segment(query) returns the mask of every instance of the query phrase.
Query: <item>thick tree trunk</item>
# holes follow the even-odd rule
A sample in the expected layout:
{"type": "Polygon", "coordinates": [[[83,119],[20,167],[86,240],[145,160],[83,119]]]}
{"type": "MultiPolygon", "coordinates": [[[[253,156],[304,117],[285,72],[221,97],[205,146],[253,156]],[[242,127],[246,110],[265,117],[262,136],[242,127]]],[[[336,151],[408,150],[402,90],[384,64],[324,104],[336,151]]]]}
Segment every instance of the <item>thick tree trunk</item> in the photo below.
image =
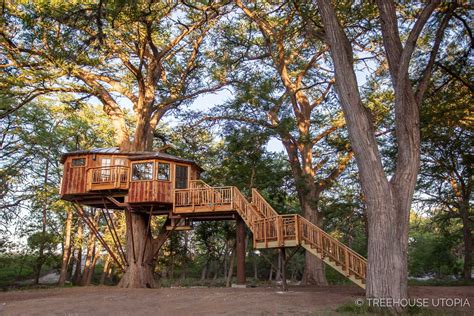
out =
{"type": "Polygon", "coordinates": [[[153,288],[155,285],[154,275],[153,274],[154,266],[153,255],[154,257],[152,238],[151,232],[148,228],[148,224],[150,217],[148,214],[135,212],[128,210],[124,210],[129,214],[126,216],[127,230],[127,257],[128,265],[124,274],[118,285],[119,287],[128,288],[153,288]]]}
{"type": "Polygon", "coordinates": [[[64,286],[67,275],[69,262],[71,251],[71,229],[72,225],[73,213],[71,209],[68,209],[67,214],[65,229],[65,237],[62,261],[61,266],[60,275],[58,283],[59,286],[64,286]]]}

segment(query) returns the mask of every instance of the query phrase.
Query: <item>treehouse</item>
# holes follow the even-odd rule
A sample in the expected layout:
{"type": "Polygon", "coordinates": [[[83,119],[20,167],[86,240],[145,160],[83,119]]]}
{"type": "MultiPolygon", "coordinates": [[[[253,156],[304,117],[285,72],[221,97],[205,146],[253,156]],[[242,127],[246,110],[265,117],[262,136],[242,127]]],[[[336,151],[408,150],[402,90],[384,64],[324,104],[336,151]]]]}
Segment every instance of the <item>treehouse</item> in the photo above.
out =
{"type": "Polygon", "coordinates": [[[123,205],[129,205],[136,210],[149,210],[152,206],[155,213],[168,212],[172,209],[173,201],[173,190],[189,188],[192,180],[197,180],[202,170],[196,163],[190,160],[159,152],[125,152],[115,148],[98,149],[70,152],[63,155],[60,162],[64,165],[64,171],[60,191],[62,199],[94,207],[122,208],[123,205]]]}
{"type": "MultiPolygon", "coordinates": [[[[253,189],[249,198],[245,197],[236,186],[213,187],[198,179],[202,170],[194,161],[159,152],[126,152],[113,148],[70,152],[63,155],[61,159],[64,169],[60,192],[62,199],[75,203],[78,212],[106,249],[110,248],[81,205],[91,206],[102,210],[104,219],[111,230],[115,231],[109,210],[123,210],[129,219],[134,215],[167,215],[168,217],[160,234],[162,234],[161,245],[172,231],[192,229],[190,221],[232,219],[237,220],[237,279],[239,284],[245,283],[245,224],[252,233],[254,248],[279,248],[285,258],[285,247],[301,247],[326,263],[361,287],[365,287],[366,260],[361,256],[303,217],[297,214],[279,215],[257,190],[253,189]]],[[[119,254],[120,260],[109,251],[119,267],[124,267],[127,263],[123,250],[119,254]]],[[[131,220],[129,220],[131,237],[132,252],[134,256],[136,250],[131,220]]],[[[121,249],[119,244],[114,248],[121,249]]],[[[138,259],[134,257],[133,263],[138,259]]]]}

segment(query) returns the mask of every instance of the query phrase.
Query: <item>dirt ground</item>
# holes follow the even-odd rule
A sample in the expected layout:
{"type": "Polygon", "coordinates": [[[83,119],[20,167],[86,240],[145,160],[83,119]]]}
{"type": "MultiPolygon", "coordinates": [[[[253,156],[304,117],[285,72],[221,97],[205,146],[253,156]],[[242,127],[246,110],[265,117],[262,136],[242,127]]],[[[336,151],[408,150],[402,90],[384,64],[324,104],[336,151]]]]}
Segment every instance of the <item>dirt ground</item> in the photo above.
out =
{"type": "MultiPolygon", "coordinates": [[[[0,293],[0,315],[111,315],[115,316],[124,315],[288,315],[327,315],[336,314],[333,310],[344,304],[354,302],[359,298],[363,298],[365,292],[354,286],[328,286],[324,287],[290,287],[290,291],[283,293],[277,288],[192,288],[130,289],[121,289],[110,287],[56,288],[6,292],[0,293]]],[[[460,309],[461,314],[474,315],[474,287],[423,287],[410,287],[410,297],[435,298],[467,298],[471,306],[460,309]]]]}

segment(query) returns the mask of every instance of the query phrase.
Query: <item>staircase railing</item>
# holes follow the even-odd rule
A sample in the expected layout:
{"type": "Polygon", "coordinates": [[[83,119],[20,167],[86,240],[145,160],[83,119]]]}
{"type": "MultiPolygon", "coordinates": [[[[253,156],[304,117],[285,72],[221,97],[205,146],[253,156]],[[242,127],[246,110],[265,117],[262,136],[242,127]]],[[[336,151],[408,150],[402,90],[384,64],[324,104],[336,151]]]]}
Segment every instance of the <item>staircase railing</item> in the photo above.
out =
{"type": "Polygon", "coordinates": [[[201,180],[191,180],[190,183],[190,189],[205,188],[213,188],[205,182],[201,180]]]}
{"type": "Polygon", "coordinates": [[[310,222],[306,219],[298,215],[300,240],[305,242],[310,247],[315,249],[323,258],[327,257],[342,267],[342,270],[346,272],[348,277],[351,274],[365,281],[366,271],[366,259],[350,248],[335,239],[317,226],[310,222]]]}
{"type": "Polygon", "coordinates": [[[250,229],[253,233],[255,232],[254,227],[255,222],[263,218],[256,210],[252,205],[243,195],[237,187],[233,187],[233,205],[234,207],[250,229]]]}
{"type": "Polygon", "coordinates": [[[277,216],[279,215],[273,208],[259,192],[254,188],[252,190],[252,203],[257,209],[260,212],[267,218],[270,217],[277,216]]]}
{"type": "Polygon", "coordinates": [[[252,189],[252,204],[247,200],[237,187],[211,187],[201,180],[192,182],[190,189],[175,190],[175,207],[185,206],[193,208],[207,206],[212,211],[217,206],[226,206],[238,212],[252,232],[254,239],[254,245],[263,244],[267,247],[280,247],[301,245],[342,271],[348,277],[357,278],[361,281],[353,281],[362,286],[365,280],[366,266],[366,259],[345,245],[341,243],[302,216],[294,214],[288,215],[279,215],[256,189],[252,189]]]}

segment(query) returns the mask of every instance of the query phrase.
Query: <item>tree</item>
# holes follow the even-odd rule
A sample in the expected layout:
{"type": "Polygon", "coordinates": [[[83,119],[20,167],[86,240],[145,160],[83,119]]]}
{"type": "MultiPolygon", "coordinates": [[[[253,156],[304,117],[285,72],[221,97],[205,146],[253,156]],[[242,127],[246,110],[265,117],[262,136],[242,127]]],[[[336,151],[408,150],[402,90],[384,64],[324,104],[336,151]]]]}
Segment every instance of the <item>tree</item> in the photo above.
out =
{"type": "MultiPolygon", "coordinates": [[[[211,1],[197,5],[181,2],[170,5],[167,1],[148,2],[143,0],[132,4],[109,1],[89,1],[71,4],[35,2],[18,5],[7,3],[4,7],[2,21],[6,27],[0,32],[0,48],[6,60],[7,82],[14,76],[29,75],[35,80],[19,83],[23,95],[32,96],[53,92],[75,93],[82,98],[91,96],[99,100],[112,123],[117,144],[124,150],[140,151],[153,149],[153,133],[158,123],[166,113],[201,94],[218,90],[228,83],[204,72],[203,53],[206,35],[223,12],[226,3],[215,3],[211,1]],[[130,130],[126,118],[126,113],[120,104],[127,101],[134,111],[134,137],[130,138],[130,130]]],[[[161,241],[153,238],[147,228],[150,216],[133,212],[126,219],[129,224],[128,235],[134,234],[136,245],[132,245],[132,238],[127,238],[127,254],[129,263],[121,287],[152,287],[154,282],[152,273],[153,257],[161,241]],[[139,250],[138,257],[145,258],[145,265],[132,259],[132,247],[139,250]],[[145,243],[153,246],[144,248],[145,243]],[[147,251],[142,257],[141,251],[147,251]]],[[[7,110],[7,114],[16,108],[7,110]]]]}
{"type": "MultiPolygon", "coordinates": [[[[394,132],[397,151],[393,175],[388,175],[384,170],[370,111],[365,105],[359,91],[354,65],[353,51],[350,40],[337,15],[331,0],[317,0],[318,5],[325,33],[325,38],[330,48],[336,76],[336,88],[343,110],[352,147],[354,151],[367,207],[369,236],[368,243],[367,297],[387,297],[398,299],[407,297],[407,255],[409,212],[415,187],[420,161],[419,108],[430,80],[433,67],[447,27],[455,6],[441,7],[437,14],[433,13],[440,5],[440,1],[431,1],[418,10],[408,6],[412,13],[409,25],[401,30],[408,36],[402,45],[396,4],[391,1],[377,1],[377,6],[383,43],[380,48],[384,53],[388,63],[388,69],[395,98],[393,115],[395,122],[394,132]],[[419,36],[429,20],[433,28],[437,24],[435,36],[432,40],[432,46],[420,76],[414,81],[410,79],[409,67],[419,36]]],[[[364,5],[358,5],[352,9],[359,9],[364,5]]]]}
{"type": "MultiPolygon", "coordinates": [[[[462,49],[458,52],[451,51],[449,65],[438,63],[433,78],[434,83],[430,87],[421,112],[421,129],[422,135],[421,152],[421,176],[418,182],[420,193],[418,199],[433,209],[432,214],[435,218],[445,218],[448,225],[460,220],[464,249],[463,279],[472,280],[472,272],[474,244],[472,233],[473,229],[472,193],[473,185],[473,173],[472,166],[474,161],[473,144],[473,130],[469,115],[469,108],[474,102],[472,91],[464,78],[472,76],[472,62],[462,49]],[[447,74],[444,69],[451,69],[447,74]]],[[[471,45],[468,41],[466,46],[471,45]]]]}
{"type": "MultiPolygon", "coordinates": [[[[242,1],[235,1],[239,9],[235,18],[222,27],[221,51],[214,53],[223,66],[236,70],[234,75],[236,98],[218,111],[218,115],[210,115],[207,120],[230,120],[244,123],[254,128],[263,129],[279,139],[285,148],[304,217],[320,227],[323,223],[323,217],[318,205],[322,193],[329,188],[344,170],[351,159],[352,154],[343,131],[344,121],[335,101],[332,87],[334,83],[333,74],[325,68],[328,50],[321,39],[321,32],[316,31],[314,21],[317,16],[310,1],[289,2],[282,5],[259,1],[247,4],[242,1]]],[[[310,284],[326,284],[323,261],[307,252],[304,282],[310,284]]]]}

